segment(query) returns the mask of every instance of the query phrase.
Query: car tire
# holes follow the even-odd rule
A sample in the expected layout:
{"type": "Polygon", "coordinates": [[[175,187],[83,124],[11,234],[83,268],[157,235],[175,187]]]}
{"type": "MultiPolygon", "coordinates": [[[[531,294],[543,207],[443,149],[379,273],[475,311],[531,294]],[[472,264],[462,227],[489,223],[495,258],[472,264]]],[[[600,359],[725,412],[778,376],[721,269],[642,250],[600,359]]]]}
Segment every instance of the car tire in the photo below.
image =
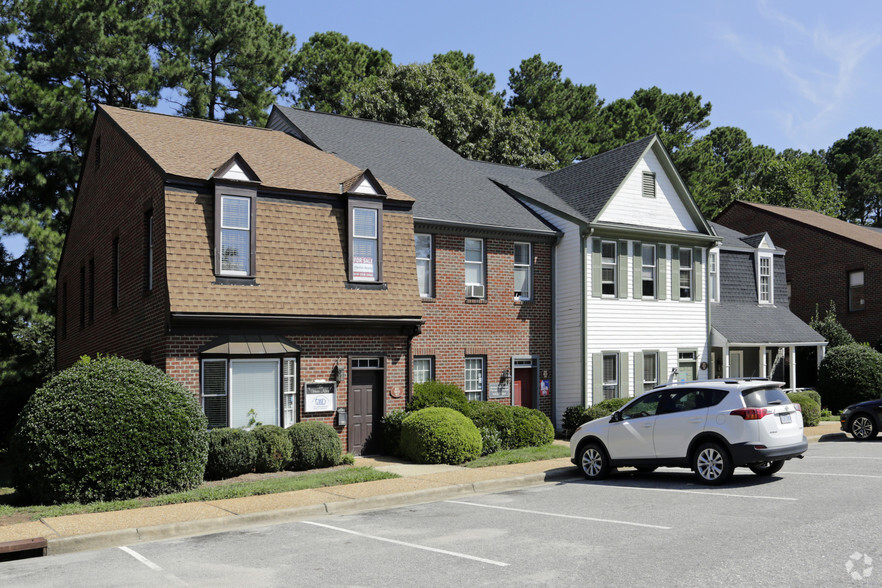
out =
{"type": "Polygon", "coordinates": [[[578,461],[579,467],[586,479],[594,481],[603,479],[609,474],[610,468],[609,459],[603,447],[597,443],[589,442],[580,449],[578,457],[578,461]]]}
{"type": "Polygon", "coordinates": [[[784,460],[779,460],[777,461],[766,462],[759,464],[753,464],[748,466],[753,473],[760,476],[770,476],[781,470],[784,464],[784,460]]]}
{"type": "Polygon", "coordinates": [[[862,441],[874,439],[878,435],[878,430],[873,418],[866,414],[857,414],[851,421],[849,425],[849,430],[855,440],[862,441]]]}
{"type": "Polygon", "coordinates": [[[726,449],[716,442],[708,442],[700,445],[694,453],[692,460],[692,468],[700,482],[709,485],[722,485],[731,477],[734,470],[733,461],[726,449]]]}
{"type": "Polygon", "coordinates": [[[638,472],[643,473],[649,473],[653,472],[658,468],[654,466],[636,466],[635,468],[638,472]]]}

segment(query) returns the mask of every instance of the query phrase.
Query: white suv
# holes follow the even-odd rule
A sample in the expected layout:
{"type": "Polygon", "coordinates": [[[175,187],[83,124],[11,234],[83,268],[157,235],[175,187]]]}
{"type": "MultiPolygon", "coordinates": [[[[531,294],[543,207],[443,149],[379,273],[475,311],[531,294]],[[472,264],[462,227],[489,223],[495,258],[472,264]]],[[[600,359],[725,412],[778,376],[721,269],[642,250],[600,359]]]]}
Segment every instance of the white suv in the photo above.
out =
{"type": "Polygon", "coordinates": [[[640,471],[651,471],[661,466],[691,468],[702,483],[717,485],[725,483],[731,476],[735,467],[746,466],[759,475],[769,476],[780,470],[786,460],[802,456],[808,446],[804,433],[800,404],[792,403],[781,389],[781,382],[738,380],[709,380],[673,384],[659,387],[636,398],[614,414],[584,424],[577,429],[570,441],[571,459],[589,480],[601,480],[616,466],[634,466],[640,471]]]}

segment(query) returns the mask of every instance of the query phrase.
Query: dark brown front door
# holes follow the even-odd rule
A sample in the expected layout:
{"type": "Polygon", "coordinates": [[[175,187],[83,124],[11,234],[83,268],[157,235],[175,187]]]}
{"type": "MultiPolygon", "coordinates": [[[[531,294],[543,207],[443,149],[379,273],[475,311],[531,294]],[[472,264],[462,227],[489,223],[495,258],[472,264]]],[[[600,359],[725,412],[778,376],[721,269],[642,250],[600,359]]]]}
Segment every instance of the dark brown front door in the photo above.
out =
{"type": "Polygon", "coordinates": [[[520,406],[524,406],[529,408],[533,408],[533,368],[519,368],[515,370],[515,375],[513,384],[514,388],[514,404],[520,406]]]}
{"type": "Polygon", "coordinates": [[[348,449],[352,454],[360,455],[374,452],[376,444],[371,434],[376,427],[379,431],[378,424],[383,412],[382,403],[382,378],[383,372],[379,370],[352,370],[351,385],[349,392],[349,408],[348,449]]]}

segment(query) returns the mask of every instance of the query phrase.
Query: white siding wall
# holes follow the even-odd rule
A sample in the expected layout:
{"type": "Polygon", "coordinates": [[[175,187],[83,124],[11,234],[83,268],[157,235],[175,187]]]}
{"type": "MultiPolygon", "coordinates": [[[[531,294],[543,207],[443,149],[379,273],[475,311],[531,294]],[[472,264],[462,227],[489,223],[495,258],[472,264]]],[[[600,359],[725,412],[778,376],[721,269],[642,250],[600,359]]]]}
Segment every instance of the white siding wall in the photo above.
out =
{"type": "MultiPolygon", "coordinates": [[[[586,311],[586,362],[588,389],[593,381],[591,354],[603,351],[615,351],[628,354],[627,373],[619,374],[620,390],[623,396],[633,396],[636,389],[641,392],[641,387],[635,388],[635,353],[651,350],[667,353],[667,365],[658,366],[658,377],[661,383],[666,382],[672,368],[677,366],[678,349],[697,349],[697,364],[709,360],[709,351],[706,346],[707,340],[707,308],[706,249],[702,253],[701,301],[680,301],[671,299],[671,283],[679,277],[672,276],[671,251],[668,245],[664,262],[666,267],[665,278],[666,300],[633,299],[633,258],[629,255],[627,264],[628,288],[628,298],[622,299],[594,298],[590,296],[592,275],[590,247],[587,253],[586,291],[588,295],[586,311]]],[[[698,379],[707,378],[707,371],[698,370],[698,379]]],[[[628,241],[629,254],[633,247],[633,242],[628,241]]]]}
{"type": "Polygon", "coordinates": [[[580,230],[578,225],[543,210],[527,204],[534,212],[551,223],[565,234],[554,251],[554,275],[555,305],[554,328],[555,360],[554,377],[552,384],[555,397],[557,426],[561,427],[563,411],[568,406],[583,404],[583,392],[586,388],[582,379],[582,299],[583,293],[580,286],[582,271],[580,263],[581,254],[580,230]]]}
{"type": "Polygon", "coordinates": [[[625,181],[616,195],[597,220],[604,222],[621,223],[666,229],[696,231],[697,227],[689,215],[686,208],[654,152],[650,150],[625,181]],[[642,175],[644,171],[654,172],[656,176],[656,198],[649,198],[642,196],[642,175]]]}

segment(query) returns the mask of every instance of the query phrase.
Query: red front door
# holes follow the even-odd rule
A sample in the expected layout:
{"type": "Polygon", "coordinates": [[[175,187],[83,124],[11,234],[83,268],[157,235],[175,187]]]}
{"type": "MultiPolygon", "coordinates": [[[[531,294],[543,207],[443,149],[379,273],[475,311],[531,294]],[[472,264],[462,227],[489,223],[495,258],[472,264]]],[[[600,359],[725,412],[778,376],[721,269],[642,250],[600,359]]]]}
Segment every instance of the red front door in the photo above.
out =
{"type": "Polygon", "coordinates": [[[514,388],[514,405],[523,406],[530,408],[534,408],[533,403],[533,381],[534,377],[533,368],[516,368],[513,384],[514,388]]]}

